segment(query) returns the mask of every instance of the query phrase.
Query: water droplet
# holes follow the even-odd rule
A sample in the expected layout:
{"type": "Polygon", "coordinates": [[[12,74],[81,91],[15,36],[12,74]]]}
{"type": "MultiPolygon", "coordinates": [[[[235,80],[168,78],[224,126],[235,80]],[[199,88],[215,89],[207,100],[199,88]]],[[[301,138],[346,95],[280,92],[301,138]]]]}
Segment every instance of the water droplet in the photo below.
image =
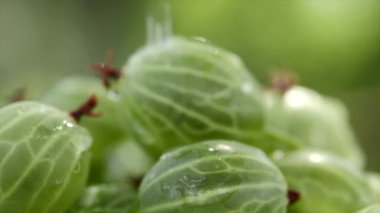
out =
{"type": "Polygon", "coordinates": [[[63,129],[63,126],[56,126],[54,129],[54,131],[59,131],[63,129]]]}
{"type": "Polygon", "coordinates": [[[165,182],[162,183],[161,184],[161,191],[166,194],[168,193],[169,194],[169,198],[172,200],[176,199],[181,193],[182,186],[171,183],[165,182]]]}
{"type": "Polygon", "coordinates": [[[189,39],[202,43],[210,43],[206,38],[202,37],[192,37],[189,39]]]}
{"type": "Polygon", "coordinates": [[[192,188],[196,187],[207,179],[206,178],[205,176],[195,175],[197,176],[184,175],[182,178],[182,182],[186,184],[186,186],[192,188]]]}
{"type": "Polygon", "coordinates": [[[324,157],[319,153],[312,153],[308,156],[309,158],[309,160],[313,163],[321,163],[324,159],[324,157]]]}
{"type": "Polygon", "coordinates": [[[184,195],[182,186],[178,185],[172,185],[169,189],[169,198],[172,200],[174,200],[181,197],[181,195],[184,195]]]}
{"type": "Polygon", "coordinates": [[[161,184],[161,188],[162,192],[165,192],[169,190],[170,189],[170,185],[166,182],[164,182],[161,184]]]}
{"type": "Polygon", "coordinates": [[[81,153],[87,150],[91,147],[92,143],[92,138],[86,133],[85,133],[80,129],[74,129],[78,132],[73,132],[70,142],[75,146],[77,153],[81,153]]]}
{"type": "Polygon", "coordinates": [[[65,119],[63,123],[66,127],[71,128],[75,125],[74,124],[66,120],[65,119]]]}
{"type": "Polygon", "coordinates": [[[216,150],[226,152],[232,152],[234,151],[233,147],[229,146],[231,145],[225,144],[220,143],[220,145],[219,143],[216,147],[216,150]]]}
{"type": "Polygon", "coordinates": [[[172,21],[170,9],[170,5],[168,4],[163,4],[165,5],[160,5],[159,9],[154,12],[157,14],[153,14],[147,17],[147,44],[150,45],[157,45],[162,44],[172,36],[172,21]]]}
{"type": "Polygon", "coordinates": [[[116,91],[110,90],[107,92],[107,96],[110,100],[115,101],[119,101],[120,97],[120,96],[116,91]]]}

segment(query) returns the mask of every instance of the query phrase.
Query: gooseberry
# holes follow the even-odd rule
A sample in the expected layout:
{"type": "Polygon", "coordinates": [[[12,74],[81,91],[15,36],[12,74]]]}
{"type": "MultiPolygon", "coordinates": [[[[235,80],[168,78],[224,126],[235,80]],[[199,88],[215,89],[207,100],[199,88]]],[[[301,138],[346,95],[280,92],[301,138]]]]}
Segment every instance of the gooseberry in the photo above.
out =
{"type": "Polygon", "coordinates": [[[80,195],[86,183],[89,169],[90,155],[89,151],[92,141],[91,137],[87,130],[77,125],[75,120],[67,113],[50,106],[37,102],[23,101],[7,105],[0,109],[0,212],[18,212],[22,213],[51,212],[63,212],[71,206],[80,195]]]}
{"type": "Polygon", "coordinates": [[[120,111],[125,117],[124,121],[132,137],[151,153],[157,157],[165,151],[175,147],[209,139],[227,139],[236,140],[259,147],[267,151],[271,151],[281,148],[287,149],[297,147],[290,141],[275,140],[268,142],[263,131],[263,105],[261,97],[261,87],[236,55],[206,43],[177,37],[173,37],[161,42],[149,45],[141,49],[131,56],[124,68],[122,77],[115,87],[120,94],[120,111]]]}
{"type": "Polygon", "coordinates": [[[262,151],[254,147],[232,141],[213,140],[180,147],[164,154],[151,170],[145,176],[139,191],[139,212],[165,213],[208,212],[254,212],[261,213],[286,212],[286,207],[288,203],[286,182],[281,172],[267,157],[262,151]]]}
{"type": "Polygon", "coordinates": [[[288,153],[276,152],[274,155],[275,162],[286,178],[289,188],[293,189],[299,192],[301,196],[300,200],[293,205],[289,206],[288,212],[293,213],[302,213],[306,212],[313,213],[328,212],[341,213],[354,212],[374,202],[373,196],[370,190],[365,176],[363,172],[350,162],[346,160],[330,154],[311,150],[302,150],[288,153]]]}

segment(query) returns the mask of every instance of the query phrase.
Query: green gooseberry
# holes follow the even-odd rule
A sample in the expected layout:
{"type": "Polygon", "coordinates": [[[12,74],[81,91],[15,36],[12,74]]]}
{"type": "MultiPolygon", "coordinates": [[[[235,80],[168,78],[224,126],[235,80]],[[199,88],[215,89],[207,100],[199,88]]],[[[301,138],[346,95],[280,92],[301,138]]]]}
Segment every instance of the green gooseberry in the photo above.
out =
{"type": "Polygon", "coordinates": [[[180,147],[173,150],[163,155],[151,170],[145,176],[139,190],[139,213],[182,213],[195,212],[199,213],[208,212],[229,212],[284,213],[288,202],[286,182],[281,172],[267,157],[260,149],[237,142],[221,140],[213,140],[180,147]]]}
{"type": "Polygon", "coordinates": [[[89,168],[90,156],[89,149],[93,140],[87,130],[77,125],[75,121],[69,114],[50,106],[38,102],[24,101],[8,105],[0,109],[0,212],[9,213],[40,213],[63,212],[71,206],[81,194],[86,184],[89,168]]]}
{"type": "Polygon", "coordinates": [[[137,194],[133,187],[125,183],[119,182],[113,183],[107,183],[95,185],[87,187],[77,205],[77,206],[68,212],[77,213],[125,213],[132,212],[133,206],[136,201],[137,194]]]}
{"type": "Polygon", "coordinates": [[[147,172],[154,164],[154,159],[148,154],[142,148],[138,143],[132,140],[125,140],[125,142],[116,145],[111,148],[107,155],[107,160],[106,181],[124,181],[128,180],[133,182],[136,181],[138,182],[147,172]]]}
{"type": "Polygon", "coordinates": [[[379,201],[380,203],[380,174],[374,172],[370,172],[366,174],[367,176],[367,180],[369,184],[370,188],[372,191],[378,203],[379,201]]]}
{"type": "Polygon", "coordinates": [[[380,211],[380,203],[375,203],[377,204],[373,204],[357,212],[358,213],[379,213],[380,211]]]}
{"type": "Polygon", "coordinates": [[[38,100],[64,110],[70,110],[77,106],[87,97],[92,94],[96,95],[98,100],[97,111],[100,112],[100,116],[95,119],[93,118],[82,118],[80,125],[88,129],[92,136],[94,141],[93,145],[91,149],[92,154],[90,176],[90,182],[99,182],[104,179],[103,175],[106,169],[105,166],[106,163],[104,154],[109,145],[116,143],[126,136],[126,134],[119,123],[119,117],[115,109],[116,96],[105,89],[102,84],[97,78],[81,76],[71,76],[60,80],[45,92],[38,100]]]}
{"type": "Polygon", "coordinates": [[[374,199],[366,180],[364,173],[357,167],[346,160],[330,154],[318,151],[305,150],[301,151],[291,152],[285,154],[280,151],[274,154],[275,162],[285,176],[289,188],[300,193],[300,198],[298,202],[288,208],[288,212],[293,213],[305,213],[303,212],[314,213],[326,212],[343,213],[354,212],[374,202],[374,199]]]}
{"type": "Polygon", "coordinates": [[[229,52],[203,42],[176,37],[172,37],[162,42],[146,46],[133,55],[123,69],[123,76],[115,87],[120,92],[120,113],[126,116],[124,120],[134,139],[139,142],[151,153],[157,157],[165,151],[171,148],[209,139],[227,139],[236,140],[259,147],[268,152],[280,148],[288,148],[296,145],[283,142],[279,143],[270,143],[264,140],[265,136],[262,132],[263,124],[263,108],[261,87],[243,64],[239,57],[229,52]]]}
{"type": "Polygon", "coordinates": [[[333,98],[323,96],[313,90],[299,86],[293,86],[281,94],[274,90],[269,90],[265,92],[266,108],[266,128],[270,131],[280,132],[288,135],[308,146],[314,149],[319,149],[333,153],[342,157],[361,167],[364,167],[364,155],[362,150],[359,146],[353,133],[353,129],[350,127],[347,109],[341,102],[333,98]]]}

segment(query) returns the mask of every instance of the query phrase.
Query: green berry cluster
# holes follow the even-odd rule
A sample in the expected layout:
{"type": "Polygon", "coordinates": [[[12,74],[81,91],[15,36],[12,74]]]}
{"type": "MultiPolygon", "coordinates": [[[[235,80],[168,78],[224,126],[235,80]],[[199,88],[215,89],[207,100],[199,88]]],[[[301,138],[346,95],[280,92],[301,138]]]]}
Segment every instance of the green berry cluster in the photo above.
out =
{"type": "Polygon", "coordinates": [[[254,77],[237,55],[204,42],[178,37],[173,37],[143,47],[130,57],[121,71],[103,63],[91,66],[103,76],[103,82],[97,78],[80,76],[68,77],[55,84],[34,101],[20,101],[0,108],[0,213],[49,213],[53,212],[82,213],[98,212],[109,213],[196,213],[208,212],[286,213],[351,213],[379,212],[380,194],[380,179],[378,174],[364,171],[365,157],[350,126],[348,112],[341,102],[331,97],[326,97],[308,88],[296,85],[290,77],[278,76],[265,89],[254,77]],[[90,96],[89,100],[81,105],[90,96]]]}

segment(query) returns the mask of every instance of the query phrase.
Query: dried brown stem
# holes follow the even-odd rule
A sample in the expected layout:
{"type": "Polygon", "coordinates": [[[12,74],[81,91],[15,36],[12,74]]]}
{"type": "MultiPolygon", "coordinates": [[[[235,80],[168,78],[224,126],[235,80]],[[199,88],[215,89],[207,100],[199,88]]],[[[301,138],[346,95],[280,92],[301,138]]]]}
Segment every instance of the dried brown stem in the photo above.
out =
{"type": "Polygon", "coordinates": [[[112,80],[117,80],[121,77],[122,73],[120,70],[120,69],[114,67],[113,64],[113,55],[112,51],[109,51],[107,54],[107,62],[105,63],[92,64],[90,67],[91,67],[93,71],[101,75],[102,77],[103,82],[104,86],[108,89],[110,87],[111,81],[112,80]]]}
{"type": "Polygon", "coordinates": [[[18,102],[21,101],[26,100],[26,89],[25,87],[21,87],[21,88],[16,89],[12,95],[10,95],[9,100],[10,103],[18,102]]]}
{"type": "Polygon", "coordinates": [[[76,109],[70,112],[70,114],[78,123],[82,117],[85,116],[95,117],[100,115],[100,113],[93,112],[93,109],[96,107],[97,103],[97,97],[94,95],[93,95],[89,97],[86,102],[85,102],[80,106],[76,109]]]}
{"type": "Polygon", "coordinates": [[[287,204],[290,205],[291,205],[295,203],[301,198],[301,194],[297,191],[290,189],[288,189],[287,195],[289,203],[287,204]]]}
{"type": "Polygon", "coordinates": [[[292,72],[288,71],[284,69],[276,69],[271,75],[268,87],[283,94],[293,86],[297,84],[298,80],[297,76],[292,72]]]}

